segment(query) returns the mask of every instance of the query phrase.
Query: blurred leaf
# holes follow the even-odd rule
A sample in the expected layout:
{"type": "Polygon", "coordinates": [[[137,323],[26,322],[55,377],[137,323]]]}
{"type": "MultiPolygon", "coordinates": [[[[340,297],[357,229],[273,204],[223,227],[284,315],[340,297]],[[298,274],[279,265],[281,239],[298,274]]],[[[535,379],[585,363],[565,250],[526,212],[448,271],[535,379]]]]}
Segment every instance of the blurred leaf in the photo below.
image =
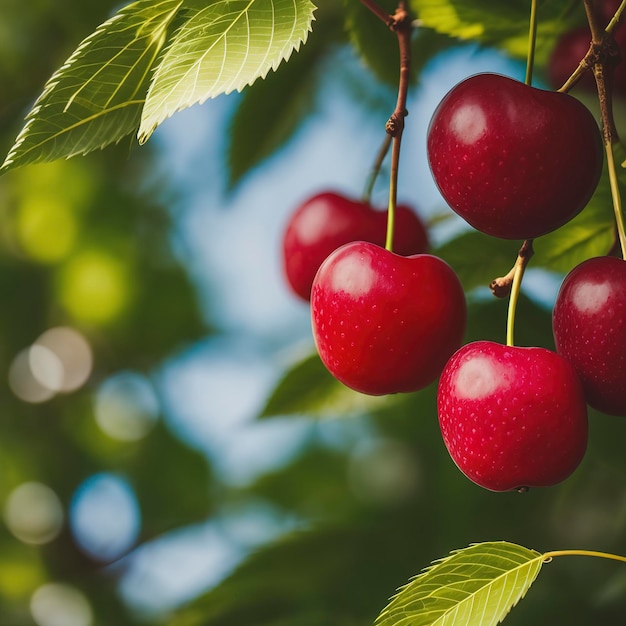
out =
{"type": "Polygon", "coordinates": [[[229,185],[234,187],[249,170],[276,151],[290,139],[314,110],[316,105],[316,96],[320,87],[319,82],[326,68],[327,57],[333,43],[341,39],[340,23],[336,12],[323,12],[317,20],[316,29],[310,36],[305,46],[276,72],[268,74],[264,80],[255,82],[245,89],[231,121],[228,136],[227,157],[229,168],[229,185]]]}
{"type": "MultiPolygon", "coordinates": [[[[528,44],[528,34],[530,7],[528,0],[511,0],[504,2],[497,0],[410,0],[410,6],[417,15],[423,25],[444,34],[464,40],[475,40],[485,44],[501,46],[515,56],[525,57],[528,44]]],[[[564,32],[573,23],[570,9],[576,0],[545,0],[540,2],[538,10],[539,18],[537,32],[537,60],[541,61],[559,32],[564,32]]]]}
{"type": "Polygon", "coordinates": [[[505,275],[515,263],[521,242],[500,239],[489,236],[472,229],[464,232],[436,249],[433,253],[445,260],[455,271],[459,277],[465,290],[469,291],[477,287],[488,287],[494,278],[505,275]]]}
{"type": "Polygon", "coordinates": [[[204,455],[197,451],[192,450],[175,437],[163,424],[159,423],[155,429],[143,440],[136,444],[134,453],[124,462],[118,458],[116,466],[125,472],[134,488],[141,508],[144,525],[143,531],[149,538],[178,527],[205,520],[211,511],[210,489],[211,479],[210,467],[204,455]]]}
{"type": "Polygon", "coordinates": [[[167,622],[167,626],[230,626],[237,625],[274,626],[278,624],[331,624],[335,626],[367,626],[372,623],[377,610],[376,603],[381,601],[381,584],[390,583],[389,576],[397,566],[399,555],[397,540],[388,524],[363,520],[362,524],[322,528],[292,534],[256,552],[220,585],[177,613],[167,622]]]}
{"type": "Polygon", "coordinates": [[[435,563],[400,590],[376,620],[376,626],[396,626],[403,623],[419,626],[442,624],[453,626],[494,626],[500,622],[526,593],[536,578],[543,564],[542,555],[535,551],[508,542],[485,542],[457,551],[435,563]]]}
{"type": "Polygon", "coordinates": [[[122,9],[84,40],[59,70],[53,74],[26,119],[26,123],[0,170],[42,161],[83,154],[121,140],[138,128],[147,88],[152,76],[151,72],[156,59],[166,39],[167,30],[184,0],[140,0],[122,9]]]}
{"type": "Polygon", "coordinates": [[[259,416],[261,418],[280,415],[306,415],[312,417],[324,417],[340,414],[361,413],[381,406],[393,401],[393,396],[370,396],[353,391],[335,379],[328,371],[321,361],[317,353],[313,353],[293,365],[283,376],[269,398],[259,416]]]}
{"type": "MultiPolygon", "coordinates": [[[[344,0],[345,22],[352,43],[364,64],[372,71],[376,79],[397,88],[399,73],[399,57],[397,37],[383,22],[361,3],[350,0],[344,0]]],[[[396,3],[391,1],[379,2],[380,6],[392,14],[395,9],[396,3]]],[[[411,74],[415,76],[414,67],[411,74]]]]}
{"type": "Polygon", "coordinates": [[[140,143],[144,143],[160,123],[177,111],[220,94],[242,89],[258,78],[264,78],[270,70],[274,70],[306,41],[313,19],[314,5],[308,0],[214,0],[208,3],[204,0],[184,0],[184,10],[186,19],[171,39],[157,68],[149,89],[138,135],[140,143]]]}

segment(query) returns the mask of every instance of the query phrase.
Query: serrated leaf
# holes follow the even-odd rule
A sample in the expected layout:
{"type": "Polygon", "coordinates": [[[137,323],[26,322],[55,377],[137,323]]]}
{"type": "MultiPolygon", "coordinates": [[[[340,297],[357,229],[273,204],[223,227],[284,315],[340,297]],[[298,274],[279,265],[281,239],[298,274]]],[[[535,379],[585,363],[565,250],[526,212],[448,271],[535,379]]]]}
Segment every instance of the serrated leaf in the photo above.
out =
{"type": "Polygon", "coordinates": [[[0,170],[32,163],[83,154],[116,142],[136,131],[139,126],[145,96],[155,61],[167,37],[167,31],[184,0],[141,0],[122,9],[83,41],[61,68],[50,78],[26,119],[26,123],[0,170]]]}
{"type": "Polygon", "coordinates": [[[308,0],[185,0],[186,20],[171,39],[150,85],[138,135],[140,143],[144,143],[159,124],[177,111],[221,94],[242,89],[258,78],[264,78],[270,70],[274,70],[306,41],[312,23],[315,6],[308,0]]]}
{"type": "MultiPolygon", "coordinates": [[[[525,57],[527,52],[530,4],[529,0],[509,0],[505,3],[498,0],[411,0],[410,5],[423,25],[444,34],[466,40],[475,40],[482,43],[502,46],[516,56],[525,57]]],[[[575,3],[571,0],[545,0],[539,3],[539,17],[536,46],[536,60],[540,61],[548,51],[555,37],[569,28],[573,21],[570,9],[575,3]]]]}
{"type": "Polygon", "coordinates": [[[437,562],[416,577],[397,594],[377,618],[374,626],[494,626],[501,621],[525,594],[536,578],[543,564],[543,556],[537,552],[509,542],[485,542],[454,552],[449,556],[437,562]]]}
{"type": "Polygon", "coordinates": [[[294,364],[284,375],[272,392],[259,416],[261,418],[276,416],[294,415],[299,416],[305,414],[310,417],[322,417],[361,413],[378,408],[394,401],[395,396],[370,396],[353,391],[334,378],[323,365],[317,353],[313,353],[294,364]]]}

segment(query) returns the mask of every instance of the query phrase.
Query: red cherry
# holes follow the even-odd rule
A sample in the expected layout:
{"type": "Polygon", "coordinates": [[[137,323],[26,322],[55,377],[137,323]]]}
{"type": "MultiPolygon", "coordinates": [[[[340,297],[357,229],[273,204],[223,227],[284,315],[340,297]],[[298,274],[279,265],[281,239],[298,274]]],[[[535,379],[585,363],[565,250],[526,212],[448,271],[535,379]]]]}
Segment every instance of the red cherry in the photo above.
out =
{"type": "Polygon", "coordinates": [[[443,370],[438,387],[438,410],[440,427],[446,447],[457,466],[472,481],[489,490],[500,491],[555,484],[565,479],[575,470],[584,456],[587,440],[587,409],[581,384],[572,366],[556,353],[540,347],[510,347],[489,341],[478,341],[464,346],[453,355],[443,370]]]}
{"type": "MultiPolygon", "coordinates": [[[[325,192],[314,196],[302,204],[290,217],[283,237],[283,266],[288,281],[294,292],[305,300],[309,300],[313,279],[320,265],[329,254],[343,244],[359,240],[368,241],[384,247],[387,227],[387,212],[375,209],[368,203],[349,199],[335,192],[325,192]]],[[[428,236],[424,224],[415,212],[406,205],[398,205],[396,209],[393,248],[398,254],[405,256],[425,252],[428,247],[428,236]]]]}
{"type": "Polygon", "coordinates": [[[583,384],[587,401],[592,407],[609,414],[626,416],[626,261],[612,257],[596,257],[583,262],[576,267],[567,275],[560,288],[553,311],[553,330],[557,351],[574,366],[583,384]]]}
{"type": "Polygon", "coordinates": [[[426,254],[403,257],[369,242],[352,242],[331,253],[321,266],[313,283],[311,301],[313,335],[321,359],[332,374],[345,385],[363,393],[374,395],[415,391],[428,385],[439,375],[447,359],[461,343],[464,333],[466,318],[465,296],[459,279],[449,265],[437,257],[426,254]]]}
{"type": "Polygon", "coordinates": [[[436,110],[430,124],[427,143],[429,163],[437,186],[452,209],[478,230],[503,239],[525,239],[537,237],[561,226],[584,208],[597,186],[602,171],[603,151],[600,133],[595,119],[582,103],[567,94],[540,90],[509,78],[494,74],[479,74],[462,81],[446,95],[436,110]]]}

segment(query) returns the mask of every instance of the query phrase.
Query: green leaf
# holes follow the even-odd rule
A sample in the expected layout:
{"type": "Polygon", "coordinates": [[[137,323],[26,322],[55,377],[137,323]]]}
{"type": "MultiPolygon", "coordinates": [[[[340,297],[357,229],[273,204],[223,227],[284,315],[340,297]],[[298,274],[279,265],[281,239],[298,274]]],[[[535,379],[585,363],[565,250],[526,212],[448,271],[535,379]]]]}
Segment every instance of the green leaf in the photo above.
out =
{"type": "Polygon", "coordinates": [[[138,136],[140,143],[144,143],[160,123],[177,111],[221,94],[243,89],[259,77],[264,78],[270,70],[274,70],[305,42],[311,27],[315,6],[308,0],[186,0],[184,5],[186,20],[172,38],[156,71],[148,92],[138,136]]]}
{"type": "MultiPolygon", "coordinates": [[[[505,3],[498,0],[411,0],[410,7],[417,15],[423,25],[444,34],[466,40],[474,40],[487,44],[502,46],[516,56],[525,57],[527,52],[530,5],[529,0],[509,0],[505,3]]],[[[537,33],[536,60],[541,61],[548,51],[557,35],[570,27],[575,17],[569,9],[575,4],[572,0],[543,0],[539,5],[539,19],[537,33]]]]}
{"type": "Polygon", "coordinates": [[[137,130],[153,67],[167,36],[168,29],[183,4],[183,0],[141,0],[124,8],[83,41],[61,68],[50,78],[26,119],[26,123],[0,170],[32,163],[83,154],[116,142],[137,130]]]}
{"type": "Polygon", "coordinates": [[[507,542],[485,542],[454,552],[449,556],[435,563],[415,578],[394,597],[375,622],[376,626],[494,626],[500,622],[525,594],[538,575],[543,563],[543,556],[535,551],[507,542]]]}
{"type": "Polygon", "coordinates": [[[450,264],[459,277],[466,292],[479,286],[488,287],[494,278],[505,275],[515,263],[521,242],[517,241],[504,240],[488,236],[472,229],[464,232],[436,249],[434,253],[450,264]]]}
{"type": "Polygon", "coordinates": [[[353,391],[334,378],[323,365],[316,352],[299,361],[286,372],[270,396],[260,414],[260,418],[282,415],[290,415],[323,417],[346,414],[355,414],[378,408],[394,401],[395,396],[370,396],[353,391]]]}

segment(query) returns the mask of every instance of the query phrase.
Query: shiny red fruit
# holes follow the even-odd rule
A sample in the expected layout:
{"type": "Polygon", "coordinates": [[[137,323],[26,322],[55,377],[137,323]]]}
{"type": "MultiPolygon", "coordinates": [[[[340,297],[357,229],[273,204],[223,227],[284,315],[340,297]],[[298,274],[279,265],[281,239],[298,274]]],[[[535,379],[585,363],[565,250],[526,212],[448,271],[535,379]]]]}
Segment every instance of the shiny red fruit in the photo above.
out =
{"type": "Polygon", "coordinates": [[[488,341],[478,341],[464,346],[452,356],[441,374],[438,391],[438,410],[440,427],[446,447],[457,466],[472,481],[489,490],[500,491],[553,485],[565,479],[577,468],[585,453],[587,441],[587,409],[581,383],[570,363],[554,352],[538,347],[511,347],[488,341]]]}
{"type": "Polygon", "coordinates": [[[582,382],[589,405],[608,414],[626,416],[626,261],[613,257],[597,257],[585,261],[576,267],[567,275],[560,288],[553,311],[553,331],[557,351],[574,366],[582,382]]]}
{"type": "Polygon", "coordinates": [[[460,281],[450,266],[437,257],[426,254],[403,257],[369,242],[351,242],[333,252],[322,264],[313,282],[311,301],[313,335],[321,359],[331,373],[345,385],[363,393],[374,395],[414,391],[425,387],[437,378],[448,358],[461,343],[464,334],[466,318],[466,301],[460,281]]]}
{"type": "MultiPolygon", "coordinates": [[[[286,277],[294,292],[305,300],[309,300],[313,279],[320,265],[329,254],[342,245],[354,241],[368,241],[384,247],[387,228],[387,212],[376,209],[367,203],[351,199],[334,192],[325,192],[314,196],[302,204],[290,217],[283,237],[283,265],[286,277]]],[[[422,220],[412,209],[403,204],[396,207],[393,250],[403,256],[425,252],[428,248],[428,235],[422,220]]]]}
{"type": "Polygon", "coordinates": [[[537,237],[563,225],[583,209],[597,186],[602,171],[603,153],[600,133],[595,119],[581,102],[566,94],[540,90],[504,76],[493,74],[479,74],[462,81],[446,95],[434,113],[428,132],[427,147],[430,166],[436,184],[451,208],[478,230],[490,235],[506,239],[525,239],[537,237]]]}

